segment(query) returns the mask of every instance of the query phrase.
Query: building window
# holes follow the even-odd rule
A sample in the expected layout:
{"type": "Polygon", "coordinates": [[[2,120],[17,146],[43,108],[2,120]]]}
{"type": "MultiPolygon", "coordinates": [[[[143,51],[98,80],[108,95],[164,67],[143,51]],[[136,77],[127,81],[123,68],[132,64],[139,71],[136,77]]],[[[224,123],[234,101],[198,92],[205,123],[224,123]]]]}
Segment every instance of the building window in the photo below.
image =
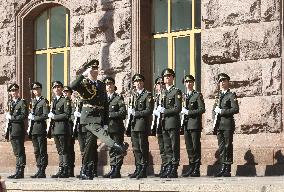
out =
{"type": "Polygon", "coordinates": [[[201,59],[201,7],[200,0],[153,0],[153,25],[152,29],[153,37],[153,63],[154,79],[159,76],[162,70],[167,67],[174,69],[176,76],[176,86],[183,90],[184,88],[181,81],[184,74],[190,74],[196,77],[196,89],[200,91],[201,59]]]}
{"type": "Polygon", "coordinates": [[[42,13],[36,18],[34,27],[35,29],[35,46],[35,79],[43,84],[43,95],[49,99],[50,99],[51,95],[51,81],[58,80],[67,85],[69,77],[69,53],[70,49],[69,42],[69,11],[65,7],[61,6],[57,6],[46,10],[42,13]]]}

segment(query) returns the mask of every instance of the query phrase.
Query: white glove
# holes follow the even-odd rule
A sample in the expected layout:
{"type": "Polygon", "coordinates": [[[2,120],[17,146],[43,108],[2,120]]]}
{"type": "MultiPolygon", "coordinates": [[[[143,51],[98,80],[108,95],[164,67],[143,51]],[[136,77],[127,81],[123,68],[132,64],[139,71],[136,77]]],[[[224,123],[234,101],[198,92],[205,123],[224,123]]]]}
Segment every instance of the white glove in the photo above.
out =
{"type": "Polygon", "coordinates": [[[157,111],[161,112],[159,113],[164,113],[165,109],[163,106],[162,108],[160,104],[157,109],[157,111]]]}
{"type": "Polygon", "coordinates": [[[222,110],[223,109],[221,109],[217,106],[214,110],[215,113],[221,114],[222,110]]]}
{"type": "Polygon", "coordinates": [[[132,109],[131,113],[134,117],[135,115],[135,109],[132,109]]]}
{"type": "Polygon", "coordinates": [[[51,111],[48,115],[49,118],[54,119],[54,115],[51,111]]]}
{"type": "Polygon", "coordinates": [[[133,110],[135,114],[135,110],[129,107],[128,110],[128,114],[134,115],[133,114],[133,110]]]}
{"type": "Polygon", "coordinates": [[[6,113],[6,119],[9,120],[11,119],[11,115],[8,113],[6,113]]]}
{"type": "Polygon", "coordinates": [[[157,110],[153,110],[153,114],[158,117],[160,117],[160,112],[157,110]]]}
{"type": "Polygon", "coordinates": [[[31,112],[28,116],[29,121],[30,120],[34,120],[35,117],[31,112]]]}
{"type": "Polygon", "coordinates": [[[74,116],[80,118],[81,117],[81,113],[77,111],[75,111],[74,114],[74,116]]]}
{"type": "Polygon", "coordinates": [[[108,125],[104,125],[103,128],[104,130],[108,131],[108,125]]]}
{"type": "Polygon", "coordinates": [[[91,66],[90,68],[88,68],[84,71],[82,75],[85,76],[87,76],[90,72],[92,70],[91,66]]]}
{"type": "Polygon", "coordinates": [[[182,114],[188,115],[189,111],[190,110],[187,110],[184,106],[181,111],[182,114]]]}

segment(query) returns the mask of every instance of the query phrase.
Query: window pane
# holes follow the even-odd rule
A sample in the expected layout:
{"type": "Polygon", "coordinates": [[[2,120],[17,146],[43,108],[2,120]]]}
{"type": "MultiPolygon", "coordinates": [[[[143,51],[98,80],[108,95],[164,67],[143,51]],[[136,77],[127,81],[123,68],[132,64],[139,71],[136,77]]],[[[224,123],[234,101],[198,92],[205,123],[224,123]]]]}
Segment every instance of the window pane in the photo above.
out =
{"type": "Polygon", "coordinates": [[[154,63],[153,81],[159,76],[161,75],[162,70],[168,67],[168,47],[167,38],[162,38],[160,39],[155,39],[154,42],[154,54],[153,52],[154,60],[153,58],[154,63]]]}
{"type": "Polygon", "coordinates": [[[168,8],[167,4],[168,0],[154,0],[153,3],[153,12],[154,10],[153,17],[153,25],[154,23],[153,30],[154,30],[153,33],[158,33],[167,32],[168,14],[168,8]]]}
{"type": "Polygon", "coordinates": [[[195,34],[195,71],[196,69],[195,74],[195,78],[196,80],[195,79],[196,84],[195,82],[196,89],[197,91],[201,91],[201,34],[195,34]]]}
{"type": "Polygon", "coordinates": [[[62,81],[60,82],[64,83],[64,54],[62,53],[58,54],[56,54],[52,55],[52,76],[51,81],[62,81]]]}
{"type": "Polygon", "coordinates": [[[38,17],[37,18],[35,22],[35,48],[38,49],[43,49],[47,48],[47,15],[47,11],[46,11],[43,13],[38,17]]]}
{"type": "Polygon", "coordinates": [[[60,6],[58,7],[52,8],[50,12],[50,47],[65,47],[66,45],[66,10],[64,7],[60,6]]]}
{"type": "Polygon", "coordinates": [[[188,37],[183,37],[175,39],[174,44],[175,42],[175,57],[174,55],[175,61],[175,69],[176,77],[175,82],[176,80],[176,86],[182,90],[183,91],[184,91],[184,87],[182,83],[182,79],[184,75],[189,74],[190,74],[189,63],[190,65],[190,38],[188,37]]]}
{"type": "Polygon", "coordinates": [[[196,29],[200,29],[201,27],[201,0],[195,0],[195,27],[196,29]]]}
{"type": "Polygon", "coordinates": [[[47,95],[47,58],[46,54],[41,54],[43,55],[37,55],[35,56],[36,66],[36,81],[41,82],[43,87],[42,91],[42,94],[45,98],[47,95]]]}
{"type": "Polygon", "coordinates": [[[172,0],[172,31],[177,31],[181,30],[190,29],[192,28],[192,0],[172,0]]]}

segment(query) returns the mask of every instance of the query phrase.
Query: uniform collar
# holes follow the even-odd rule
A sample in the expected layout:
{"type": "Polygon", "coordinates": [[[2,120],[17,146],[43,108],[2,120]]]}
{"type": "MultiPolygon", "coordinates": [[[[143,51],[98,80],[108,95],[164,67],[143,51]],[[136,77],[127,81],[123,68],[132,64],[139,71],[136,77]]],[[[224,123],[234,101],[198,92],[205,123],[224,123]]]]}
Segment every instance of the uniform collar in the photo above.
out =
{"type": "Polygon", "coordinates": [[[144,88],[140,90],[137,90],[137,92],[139,95],[143,93],[144,89],[144,88]]]}
{"type": "Polygon", "coordinates": [[[167,92],[168,91],[172,89],[173,86],[174,88],[174,85],[172,85],[166,88],[167,92]]]}

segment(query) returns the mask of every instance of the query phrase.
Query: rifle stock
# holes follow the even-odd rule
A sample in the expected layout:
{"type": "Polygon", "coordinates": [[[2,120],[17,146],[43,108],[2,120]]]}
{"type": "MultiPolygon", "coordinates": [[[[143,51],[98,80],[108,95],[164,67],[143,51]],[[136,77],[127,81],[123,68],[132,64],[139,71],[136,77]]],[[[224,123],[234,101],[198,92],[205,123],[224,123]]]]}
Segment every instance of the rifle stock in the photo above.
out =
{"type": "MultiPolygon", "coordinates": [[[[217,133],[217,122],[219,114],[215,112],[215,114],[213,122],[213,134],[216,135],[217,133]]],[[[216,106],[219,106],[220,108],[220,90],[218,85],[218,93],[216,99],[216,106]]]]}
{"type": "MultiPolygon", "coordinates": [[[[54,120],[50,118],[48,118],[47,121],[47,131],[46,129],[47,134],[47,138],[51,139],[51,131],[54,127],[54,120]]],[[[54,111],[53,110],[53,102],[51,102],[50,107],[50,112],[54,111]]]]}
{"type": "MultiPolygon", "coordinates": [[[[128,111],[126,123],[126,134],[129,138],[131,135],[131,130],[134,122],[134,118],[132,114],[129,113],[129,109],[128,111]]],[[[134,107],[134,103],[135,99],[134,94],[135,96],[134,92],[134,88],[132,88],[130,92],[130,96],[128,100],[128,108],[133,109],[134,107]]]]}
{"type": "MultiPolygon", "coordinates": [[[[5,139],[8,140],[10,139],[10,130],[11,132],[10,128],[11,124],[9,119],[7,119],[5,125],[5,139]]],[[[8,91],[8,83],[7,85],[8,99],[6,113],[11,114],[11,102],[10,95],[8,91]]]]}

